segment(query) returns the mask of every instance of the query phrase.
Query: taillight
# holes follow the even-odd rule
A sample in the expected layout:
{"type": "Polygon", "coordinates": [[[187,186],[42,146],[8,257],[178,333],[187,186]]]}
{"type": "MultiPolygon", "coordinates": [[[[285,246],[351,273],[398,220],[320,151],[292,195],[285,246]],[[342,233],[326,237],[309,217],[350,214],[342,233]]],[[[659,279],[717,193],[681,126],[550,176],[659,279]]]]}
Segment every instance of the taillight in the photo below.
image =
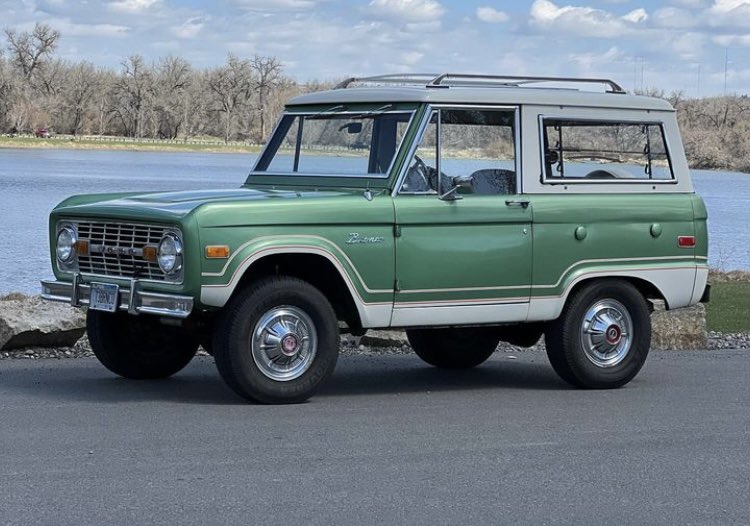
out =
{"type": "Polygon", "coordinates": [[[678,246],[682,248],[691,248],[695,247],[696,241],[695,236],[678,236],[678,246]]]}

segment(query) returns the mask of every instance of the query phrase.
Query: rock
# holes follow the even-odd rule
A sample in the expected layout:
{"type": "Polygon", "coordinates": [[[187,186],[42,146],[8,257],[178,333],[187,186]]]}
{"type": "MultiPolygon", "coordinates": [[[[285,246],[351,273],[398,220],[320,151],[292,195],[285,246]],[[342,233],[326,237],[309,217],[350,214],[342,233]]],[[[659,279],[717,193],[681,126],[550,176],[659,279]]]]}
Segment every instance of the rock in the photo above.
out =
{"type": "Polygon", "coordinates": [[[21,349],[31,347],[69,347],[75,344],[81,337],[85,331],[85,313],[80,309],[74,308],[64,304],[43,301],[40,297],[26,297],[15,294],[0,298],[0,350],[21,349]]]}
{"type": "Polygon", "coordinates": [[[666,311],[663,301],[654,301],[654,311],[651,316],[652,326],[652,349],[671,350],[691,350],[708,348],[708,336],[706,328],[705,311],[705,306],[701,304],[690,307],[666,311]]]}
{"type": "Polygon", "coordinates": [[[370,330],[361,338],[361,344],[370,347],[400,347],[409,345],[404,331],[388,330],[370,330]]]}

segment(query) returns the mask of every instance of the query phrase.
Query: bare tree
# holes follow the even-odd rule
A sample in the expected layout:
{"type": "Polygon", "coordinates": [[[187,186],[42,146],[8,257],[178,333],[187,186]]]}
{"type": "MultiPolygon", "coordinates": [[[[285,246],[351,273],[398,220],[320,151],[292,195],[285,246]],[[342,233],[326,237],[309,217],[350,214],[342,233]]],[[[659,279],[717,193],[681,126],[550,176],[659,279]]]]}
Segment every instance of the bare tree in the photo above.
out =
{"type": "Polygon", "coordinates": [[[240,59],[232,54],[228,54],[227,64],[211,71],[208,76],[207,84],[213,97],[213,111],[219,114],[223,114],[223,133],[225,142],[229,142],[232,137],[238,114],[251,98],[254,86],[251,67],[249,61],[240,59]]]}
{"type": "Polygon", "coordinates": [[[99,88],[96,94],[96,107],[98,131],[99,136],[104,135],[114,115],[112,108],[113,87],[115,82],[114,75],[110,70],[100,69],[97,73],[99,88]]]}
{"type": "Polygon", "coordinates": [[[56,48],[60,33],[45,24],[36,23],[32,31],[19,33],[12,29],[6,29],[5,33],[8,41],[8,50],[14,63],[25,79],[30,80],[35,72],[45,64],[45,60],[51,55],[56,48]]]}
{"type": "Polygon", "coordinates": [[[75,135],[79,134],[84,123],[84,118],[87,112],[92,109],[92,103],[99,87],[99,80],[96,69],[91,63],[85,62],[81,62],[68,68],[66,82],[66,86],[62,98],[62,107],[65,111],[68,118],[70,132],[75,135]]]}
{"type": "Polygon", "coordinates": [[[142,56],[136,54],[130,56],[122,62],[122,71],[120,77],[116,82],[113,91],[113,101],[112,111],[121,124],[126,135],[133,137],[143,137],[144,118],[147,111],[147,106],[153,94],[153,77],[151,69],[146,65],[142,56]]]}
{"type": "Polygon", "coordinates": [[[266,140],[266,121],[267,101],[270,92],[279,87],[283,80],[282,73],[282,66],[279,60],[274,57],[263,57],[256,54],[249,63],[255,75],[255,88],[258,94],[259,102],[257,110],[260,118],[260,141],[266,140]]]}
{"type": "Polygon", "coordinates": [[[0,48],[0,131],[7,131],[10,127],[9,123],[10,113],[13,102],[13,89],[14,85],[11,70],[0,48]]]}
{"type": "Polygon", "coordinates": [[[157,115],[158,132],[159,136],[175,139],[183,127],[185,119],[185,113],[184,108],[187,103],[187,91],[192,81],[192,73],[190,65],[182,58],[168,56],[160,61],[157,70],[154,84],[155,88],[155,108],[157,115]]]}

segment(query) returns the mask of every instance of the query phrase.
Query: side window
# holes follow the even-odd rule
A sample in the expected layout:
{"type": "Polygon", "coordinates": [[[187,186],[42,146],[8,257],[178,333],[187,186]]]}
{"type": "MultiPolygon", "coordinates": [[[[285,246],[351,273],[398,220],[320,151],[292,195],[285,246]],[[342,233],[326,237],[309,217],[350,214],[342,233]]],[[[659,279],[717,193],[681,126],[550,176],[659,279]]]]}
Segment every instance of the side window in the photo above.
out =
{"type": "Polygon", "coordinates": [[[495,195],[516,193],[515,126],[515,110],[442,109],[434,112],[417,148],[416,154],[410,163],[400,193],[445,193],[456,187],[459,194],[495,195]]]}
{"type": "Polygon", "coordinates": [[[546,182],[563,180],[673,180],[673,175],[661,125],[653,123],[611,122],[552,119],[543,119],[543,150],[546,182]]]}

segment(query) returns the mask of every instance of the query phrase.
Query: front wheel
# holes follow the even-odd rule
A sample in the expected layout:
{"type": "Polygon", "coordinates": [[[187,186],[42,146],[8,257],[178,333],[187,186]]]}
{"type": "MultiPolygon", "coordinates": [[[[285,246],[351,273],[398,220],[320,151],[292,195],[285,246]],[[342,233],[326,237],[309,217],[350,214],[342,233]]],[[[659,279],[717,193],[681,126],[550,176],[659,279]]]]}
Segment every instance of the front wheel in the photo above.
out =
{"type": "Polygon", "coordinates": [[[627,384],[641,369],[649,352],[651,337],[650,313],[645,299],[634,286],[623,280],[596,281],[583,287],[570,297],[560,317],[549,325],[545,334],[546,349],[551,365],[561,378],[572,385],[583,388],[616,388],[627,384]]]}
{"type": "Polygon", "coordinates": [[[87,331],[92,351],[100,362],[109,370],[120,376],[131,379],[155,379],[168,377],[183,369],[197,353],[198,341],[194,334],[184,328],[162,325],[158,318],[145,315],[141,316],[134,316],[123,313],[109,313],[89,309],[87,315],[87,331]]]}
{"type": "Polygon", "coordinates": [[[225,309],[214,329],[213,346],[214,357],[220,375],[235,392],[248,400],[263,403],[297,403],[308,399],[333,372],[339,352],[339,329],[334,309],[324,295],[309,283],[293,277],[275,277],[266,279],[238,292],[225,309]]]}
{"type": "Polygon", "coordinates": [[[407,337],[414,351],[423,361],[438,368],[453,369],[465,369],[477,366],[487,360],[497,347],[499,340],[497,333],[492,329],[479,327],[479,328],[411,329],[406,331],[407,337]]]}

